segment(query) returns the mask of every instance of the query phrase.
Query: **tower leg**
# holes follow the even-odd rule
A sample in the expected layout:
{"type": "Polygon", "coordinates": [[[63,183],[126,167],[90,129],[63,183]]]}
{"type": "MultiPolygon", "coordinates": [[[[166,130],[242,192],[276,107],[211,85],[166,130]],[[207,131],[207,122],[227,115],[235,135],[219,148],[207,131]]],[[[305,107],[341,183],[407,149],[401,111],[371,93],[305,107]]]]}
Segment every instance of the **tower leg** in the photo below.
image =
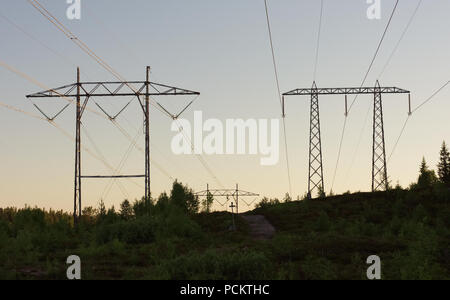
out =
{"type": "Polygon", "coordinates": [[[80,71],[77,67],[77,88],[76,111],[76,130],[75,153],[75,165],[74,200],[74,223],[78,225],[79,218],[81,218],[82,211],[81,206],[81,114],[80,81],[80,71]]]}
{"type": "Polygon", "coordinates": [[[236,213],[238,216],[239,212],[239,186],[240,185],[236,184],[236,213]]]}
{"type": "Polygon", "coordinates": [[[150,81],[149,83],[150,71],[150,67],[147,67],[146,74],[146,86],[145,109],[145,198],[149,201],[151,197],[150,186],[150,127],[149,122],[150,118],[149,113],[149,106],[150,108],[149,102],[150,100],[149,95],[150,81]]]}
{"type": "Polygon", "coordinates": [[[313,92],[311,96],[310,123],[310,141],[309,156],[308,197],[311,198],[314,196],[312,194],[315,190],[318,194],[324,191],[323,169],[322,158],[321,135],[320,122],[320,118],[319,103],[317,87],[315,81],[312,88],[313,92]]]}
{"type": "Polygon", "coordinates": [[[373,128],[373,137],[372,180],[372,191],[388,190],[388,178],[387,174],[386,153],[385,146],[384,125],[383,114],[382,97],[380,85],[378,81],[377,81],[375,89],[374,100],[373,128]]]}

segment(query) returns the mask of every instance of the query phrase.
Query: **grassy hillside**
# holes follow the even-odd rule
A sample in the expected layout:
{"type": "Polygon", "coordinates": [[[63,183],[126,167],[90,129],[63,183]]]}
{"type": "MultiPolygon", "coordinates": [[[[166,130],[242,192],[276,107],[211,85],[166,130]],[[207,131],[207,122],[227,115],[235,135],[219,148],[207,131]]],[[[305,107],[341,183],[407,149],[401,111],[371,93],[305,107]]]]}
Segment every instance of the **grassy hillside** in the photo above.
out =
{"type": "Polygon", "coordinates": [[[267,203],[249,214],[263,215],[278,229],[275,238],[267,241],[253,239],[245,222],[238,217],[238,232],[230,232],[231,215],[227,213],[193,213],[179,207],[166,198],[156,204],[143,201],[135,203],[132,210],[122,209],[120,213],[102,208],[97,210],[87,209],[80,227],[73,228],[70,216],[62,212],[47,212],[37,209],[0,209],[0,279],[65,279],[66,259],[69,255],[81,256],[83,279],[365,279],[367,267],[366,260],[369,255],[381,256],[383,279],[450,279],[450,191],[442,186],[436,185],[431,188],[407,191],[399,189],[385,193],[350,194],[322,199],[276,204],[267,203]]]}
{"type": "Polygon", "coordinates": [[[278,234],[271,243],[272,252],[284,270],[290,270],[288,277],[303,279],[366,279],[365,261],[369,255],[379,255],[382,261],[384,279],[450,279],[450,192],[447,188],[435,186],[429,189],[412,191],[396,190],[385,193],[363,193],[339,196],[316,200],[289,203],[265,207],[252,212],[265,215],[278,230],[278,234]]]}

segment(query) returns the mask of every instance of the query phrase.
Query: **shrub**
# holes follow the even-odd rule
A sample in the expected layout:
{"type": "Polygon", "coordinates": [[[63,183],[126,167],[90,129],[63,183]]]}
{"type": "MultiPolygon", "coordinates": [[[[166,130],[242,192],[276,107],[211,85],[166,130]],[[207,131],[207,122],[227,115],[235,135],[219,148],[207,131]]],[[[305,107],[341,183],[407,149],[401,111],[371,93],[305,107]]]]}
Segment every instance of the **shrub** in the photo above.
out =
{"type": "Polygon", "coordinates": [[[152,210],[154,207],[153,203],[151,199],[141,198],[143,199],[135,201],[132,208],[133,210],[134,215],[137,217],[148,216],[151,214],[152,210]]]}
{"type": "Polygon", "coordinates": [[[177,181],[175,181],[173,185],[172,191],[171,193],[170,200],[173,205],[177,206],[186,212],[193,214],[198,213],[199,209],[199,198],[194,195],[192,190],[177,181]]]}
{"type": "Polygon", "coordinates": [[[105,244],[112,241],[116,239],[119,241],[130,244],[137,244],[150,243],[154,241],[155,237],[154,230],[153,221],[151,217],[143,217],[135,220],[125,221],[120,221],[110,224],[106,223],[104,224],[100,224],[96,231],[96,241],[101,244],[105,244]]]}
{"type": "Polygon", "coordinates": [[[120,208],[120,216],[125,220],[130,220],[133,216],[133,210],[131,205],[129,201],[127,200],[125,200],[121,203],[120,208]]]}
{"type": "Polygon", "coordinates": [[[159,239],[174,237],[197,238],[201,237],[202,233],[201,227],[195,222],[182,210],[178,207],[174,206],[169,206],[165,211],[161,212],[156,215],[155,226],[156,226],[155,231],[159,239]]]}
{"type": "Polygon", "coordinates": [[[322,257],[307,256],[301,263],[300,270],[304,274],[304,279],[311,280],[336,280],[338,277],[337,269],[333,263],[327,259],[322,257]]]}
{"type": "Polygon", "coordinates": [[[272,206],[274,206],[280,204],[280,202],[279,200],[275,198],[276,199],[270,199],[266,197],[264,197],[257,205],[256,203],[256,208],[268,208],[272,206]]]}
{"type": "Polygon", "coordinates": [[[331,223],[327,213],[325,211],[321,211],[318,219],[316,225],[316,230],[320,232],[324,232],[329,230],[331,225],[331,223]]]}
{"type": "Polygon", "coordinates": [[[158,267],[158,271],[152,276],[155,277],[174,280],[197,279],[222,280],[226,279],[241,280],[259,280],[266,279],[270,277],[269,271],[271,267],[271,262],[262,252],[254,251],[240,253],[234,252],[228,253],[210,249],[202,254],[198,253],[192,253],[188,255],[181,256],[174,259],[163,261],[158,267]]]}
{"type": "Polygon", "coordinates": [[[38,230],[42,230],[46,227],[45,216],[45,212],[42,210],[36,208],[32,209],[27,207],[27,208],[19,210],[15,215],[13,221],[15,233],[21,230],[28,230],[33,231],[38,230]]]}

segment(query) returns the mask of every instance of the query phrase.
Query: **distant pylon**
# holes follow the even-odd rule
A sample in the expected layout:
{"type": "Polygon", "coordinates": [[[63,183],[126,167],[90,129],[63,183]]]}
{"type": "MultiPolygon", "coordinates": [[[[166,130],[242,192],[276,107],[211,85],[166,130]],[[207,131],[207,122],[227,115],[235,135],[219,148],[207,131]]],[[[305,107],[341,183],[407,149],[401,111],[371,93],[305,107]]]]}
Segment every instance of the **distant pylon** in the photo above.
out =
{"type": "Polygon", "coordinates": [[[375,86],[374,99],[373,127],[373,148],[372,171],[372,192],[383,190],[381,189],[388,190],[388,182],[385,145],[384,126],[383,114],[382,95],[381,88],[378,79],[375,86]]]}

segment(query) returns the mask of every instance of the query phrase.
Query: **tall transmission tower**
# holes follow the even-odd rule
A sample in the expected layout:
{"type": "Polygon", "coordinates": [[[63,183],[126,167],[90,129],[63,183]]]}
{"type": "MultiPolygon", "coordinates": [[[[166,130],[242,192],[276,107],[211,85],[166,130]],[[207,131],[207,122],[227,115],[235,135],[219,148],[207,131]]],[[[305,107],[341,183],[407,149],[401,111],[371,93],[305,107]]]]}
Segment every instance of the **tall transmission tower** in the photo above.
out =
{"type": "MultiPolygon", "coordinates": [[[[74,220],[77,224],[77,219],[81,217],[82,211],[82,179],[135,178],[145,178],[145,198],[149,200],[151,196],[150,179],[150,97],[155,96],[163,96],[200,95],[199,92],[192,91],[171,86],[150,82],[150,67],[146,67],[146,81],[112,82],[81,82],[80,77],[80,69],[77,67],[77,79],[76,83],[25,96],[28,98],[58,98],[75,99],[76,103],[76,124],[75,147],[75,169],[74,192],[74,220]],[[145,155],[145,174],[141,175],[82,175],[81,136],[81,132],[82,118],[89,101],[96,97],[104,97],[108,98],[117,97],[136,97],[142,110],[144,117],[145,155]]],[[[119,113],[120,114],[128,107],[128,103],[119,113]]],[[[112,117],[107,115],[113,121],[118,115],[112,117]]]]}
{"type": "Polygon", "coordinates": [[[387,171],[386,153],[385,142],[384,125],[383,110],[381,90],[378,80],[375,87],[374,98],[373,123],[373,143],[372,166],[372,191],[377,191],[381,189],[387,190],[389,185],[387,171]]]}
{"type": "Polygon", "coordinates": [[[323,165],[322,158],[323,160],[321,138],[320,115],[319,101],[317,85],[313,82],[312,92],[311,96],[310,119],[310,128],[309,151],[309,172],[308,176],[309,180],[308,183],[308,197],[311,198],[311,192],[316,189],[319,191],[324,191],[323,165]]]}
{"type": "Polygon", "coordinates": [[[285,97],[290,96],[311,96],[310,125],[309,173],[308,180],[308,195],[310,198],[315,190],[320,191],[321,187],[323,192],[324,185],[320,128],[319,99],[319,95],[345,95],[345,115],[348,116],[348,110],[347,95],[374,94],[373,131],[372,175],[372,191],[377,191],[388,188],[388,177],[387,173],[383,115],[382,94],[408,94],[409,108],[409,113],[411,113],[410,109],[411,105],[410,91],[394,87],[381,87],[377,80],[375,87],[345,88],[322,88],[318,89],[314,81],[313,88],[307,89],[296,89],[283,94],[283,115],[285,115],[285,97]]]}

